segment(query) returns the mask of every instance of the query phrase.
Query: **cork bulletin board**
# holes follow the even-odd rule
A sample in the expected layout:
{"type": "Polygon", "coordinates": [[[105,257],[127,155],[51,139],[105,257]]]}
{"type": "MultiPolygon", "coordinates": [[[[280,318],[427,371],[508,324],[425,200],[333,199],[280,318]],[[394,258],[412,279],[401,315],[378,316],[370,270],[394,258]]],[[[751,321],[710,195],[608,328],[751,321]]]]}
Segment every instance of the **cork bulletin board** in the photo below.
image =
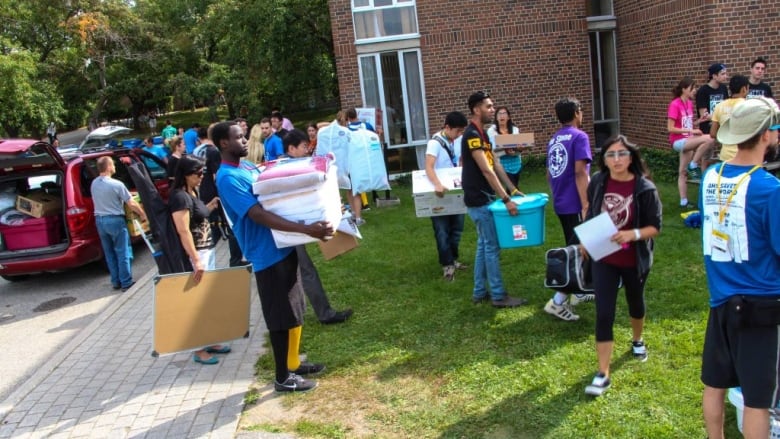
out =
{"type": "Polygon", "coordinates": [[[234,267],[205,272],[200,282],[195,286],[190,273],[181,273],[162,275],[155,278],[152,356],[157,356],[192,350],[206,346],[213,345],[248,336],[250,316],[251,273],[251,266],[234,267]]]}

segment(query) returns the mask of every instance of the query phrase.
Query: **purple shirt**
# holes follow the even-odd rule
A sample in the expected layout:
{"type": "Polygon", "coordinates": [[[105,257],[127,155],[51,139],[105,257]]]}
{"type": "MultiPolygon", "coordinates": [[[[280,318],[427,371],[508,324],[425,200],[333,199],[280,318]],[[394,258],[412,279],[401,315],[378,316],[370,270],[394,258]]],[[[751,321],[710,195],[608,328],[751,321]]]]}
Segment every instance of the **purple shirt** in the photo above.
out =
{"type": "Polygon", "coordinates": [[[579,129],[568,125],[563,127],[553,135],[548,144],[547,151],[547,159],[548,179],[553,195],[553,203],[556,214],[575,214],[583,211],[576,185],[575,172],[575,162],[581,160],[587,160],[586,172],[590,173],[590,164],[592,159],[588,135],[579,129]]]}

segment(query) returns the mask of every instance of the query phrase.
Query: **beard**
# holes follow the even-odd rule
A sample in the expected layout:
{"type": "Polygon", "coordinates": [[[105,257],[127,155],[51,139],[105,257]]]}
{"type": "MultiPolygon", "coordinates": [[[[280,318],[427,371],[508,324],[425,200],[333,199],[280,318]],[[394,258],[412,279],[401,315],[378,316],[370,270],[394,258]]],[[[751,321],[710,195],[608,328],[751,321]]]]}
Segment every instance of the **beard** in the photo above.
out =
{"type": "Polygon", "coordinates": [[[488,113],[484,112],[483,111],[480,115],[480,120],[482,124],[488,124],[492,123],[493,119],[492,118],[488,113]]]}
{"type": "Polygon", "coordinates": [[[768,145],[765,151],[764,157],[764,161],[769,162],[775,161],[775,159],[777,155],[778,150],[778,146],[777,142],[772,144],[768,145]]]}

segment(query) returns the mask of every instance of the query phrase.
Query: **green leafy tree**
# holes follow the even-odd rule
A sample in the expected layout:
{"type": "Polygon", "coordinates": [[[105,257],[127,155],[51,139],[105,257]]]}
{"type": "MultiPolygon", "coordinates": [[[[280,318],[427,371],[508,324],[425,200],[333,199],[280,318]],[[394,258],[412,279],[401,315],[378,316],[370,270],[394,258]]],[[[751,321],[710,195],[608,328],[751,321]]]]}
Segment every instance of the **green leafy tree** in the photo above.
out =
{"type": "Polygon", "coordinates": [[[37,67],[37,57],[28,52],[18,51],[13,53],[0,55],[0,75],[3,79],[0,83],[0,123],[6,135],[10,137],[30,136],[38,138],[50,121],[57,121],[64,110],[60,100],[55,98],[56,94],[56,89],[51,83],[40,79],[37,67]]]}

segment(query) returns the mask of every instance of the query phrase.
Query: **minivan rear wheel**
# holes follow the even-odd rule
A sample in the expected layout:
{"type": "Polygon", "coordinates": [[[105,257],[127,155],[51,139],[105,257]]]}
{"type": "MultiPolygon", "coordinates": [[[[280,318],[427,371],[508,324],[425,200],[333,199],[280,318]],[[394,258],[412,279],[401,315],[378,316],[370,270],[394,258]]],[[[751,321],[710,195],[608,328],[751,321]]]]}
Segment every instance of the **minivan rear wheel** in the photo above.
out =
{"type": "Polygon", "coordinates": [[[25,280],[29,278],[29,275],[0,275],[0,277],[1,277],[7,281],[12,282],[16,282],[25,280]]]}

